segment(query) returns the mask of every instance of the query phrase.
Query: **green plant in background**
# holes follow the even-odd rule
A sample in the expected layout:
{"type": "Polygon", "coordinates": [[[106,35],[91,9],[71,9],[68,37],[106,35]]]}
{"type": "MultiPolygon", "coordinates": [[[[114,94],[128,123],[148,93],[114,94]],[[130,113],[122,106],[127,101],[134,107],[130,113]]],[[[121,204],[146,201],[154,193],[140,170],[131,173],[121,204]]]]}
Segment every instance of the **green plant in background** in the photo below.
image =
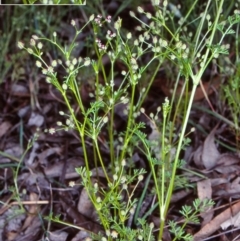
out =
{"type": "Polygon", "coordinates": [[[207,210],[205,209],[211,207],[215,204],[214,203],[212,200],[208,200],[206,199],[202,201],[198,199],[196,199],[193,203],[193,209],[191,206],[185,205],[181,208],[183,209],[179,211],[183,216],[184,220],[183,224],[181,226],[179,225],[175,222],[170,220],[169,223],[170,228],[170,232],[174,234],[174,238],[173,241],[180,240],[184,240],[189,241],[193,240],[193,238],[190,234],[186,234],[186,232],[184,230],[185,226],[189,223],[200,224],[200,221],[198,217],[197,216],[199,213],[204,212],[207,210]]]}
{"type": "MultiPolygon", "coordinates": [[[[38,74],[37,71],[32,71],[34,69],[32,63],[29,58],[30,57],[27,53],[25,54],[22,52],[20,53],[16,51],[17,47],[15,41],[27,41],[28,34],[38,33],[40,35],[47,34],[51,34],[56,27],[60,25],[60,21],[63,16],[67,13],[68,9],[50,9],[46,6],[42,6],[41,9],[38,9],[34,6],[30,6],[26,8],[23,6],[5,6],[2,12],[2,26],[0,44],[1,51],[0,56],[0,83],[4,82],[4,78],[10,74],[12,81],[18,81],[23,75],[30,74],[35,77],[38,74]],[[32,73],[27,73],[26,69],[31,69],[31,72],[32,73]],[[33,20],[29,23],[28,19],[32,19],[33,20]]],[[[50,52],[50,49],[45,50],[50,52]]]]}
{"type": "Polygon", "coordinates": [[[236,137],[236,143],[238,151],[240,147],[240,142],[239,144],[240,138],[240,134],[239,130],[240,128],[239,123],[240,107],[239,109],[240,97],[240,66],[236,66],[236,74],[235,74],[232,76],[230,78],[227,85],[223,88],[224,93],[223,94],[227,101],[230,112],[234,123],[234,127],[232,127],[234,133],[236,137]]]}
{"type": "MultiPolygon", "coordinates": [[[[0,151],[0,155],[16,162],[17,163],[11,163],[1,164],[1,168],[7,168],[5,167],[11,168],[11,169],[13,173],[13,181],[14,185],[12,186],[8,186],[8,190],[11,194],[11,200],[16,200],[18,207],[14,208],[11,209],[9,203],[5,203],[2,201],[0,201],[1,205],[2,203],[2,208],[5,209],[6,207],[10,208],[10,214],[12,211],[14,216],[10,217],[9,216],[7,222],[12,219],[14,218],[18,218],[18,217],[27,213],[26,209],[24,207],[21,199],[23,195],[24,195],[26,190],[24,188],[22,191],[18,184],[18,180],[20,171],[23,168],[24,164],[25,157],[32,147],[34,143],[38,138],[38,133],[36,132],[33,137],[29,140],[27,146],[24,151],[20,151],[20,156],[19,158],[13,155],[8,155],[10,154],[6,153],[0,151]]],[[[20,138],[23,138],[23,132],[20,133],[20,138]]],[[[2,190],[3,193],[5,191],[3,190],[2,190]]],[[[23,148],[20,149],[23,150],[23,148]]]]}
{"type": "Polygon", "coordinates": [[[23,0],[23,3],[26,4],[33,4],[37,3],[46,4],[86,4],[86,1],[80,0],[23,0]]]}
{"type": "MultiPolygon", "coordinates": [[[[85,167],[75,169],[82,178],[82,182],[94,206],[105,231],[104,240],[137,240],[154,240],[152,225],[148,230],[145,225],[145,219],[136,219],[137,229],[131,229],[131,223],[126,227],[126,222],[131,219],[135,212],[138,201],[135,197],[136,190],[144,178],[145,170],[137,170],[130,165],[136,143],[150,164],[151,172],[150,176],[154,179],[155,191],[160,218],[160,223],[158,240],[162,240],[163,232],[173,191],[176,187],[176,171],[178,167],[183,167],[183,162],[179,159],[180,152],[188,143],[185,134],[195,93],[204,72],[211,61],[228,52],[226,48],[222,43],[225,36],[232,33],[232,26],[240,22],[239,14],[235,14],[226,20],[220,19],[224,0],[213,3],[209,0],[198,22],[198,29],[187,38],[181,35],[183,29],[197,2],[193,3],[185,17],[181,19],[179,27],[173,30],[169,29],[166,21],[169,13],[167,10],[168,2],[164,0],[162,8],[156,8],[156,14],[146,13],[139,6],[138,11],[152,21],[149,24],[141,21],[132,11],[130,15],[140,21],[142,25],[138,29],[143,32],[137,39],[130,33],[122,34],[121,29],[122,20],[119,18],[115,23],[106,33],[106,39],[102,40],[98,39],[98,34],[102,25],[112,22],[110,16],[104,18],[99,14],[96,18],[92,15],[84,26],[79,31],[76,27],[76,23],[73,19],[71,23],[76,29],[76,34],[72,42],[63,48],[57,40],[56,32],[51,39],[40,37],[35,35],[31,37],[30,46],[25,47],[23,43],[19,41],[18,46],[24,49],[37,58],[36,64],[46,76],[47,82],[55,86],[60,92],[68,108],[68,113],[59,112],[67,118],[65,124],[58,122],[59,129],[77,129],[80,138],[85,162],[85,167]],[[160,67],[166,61],[172,63],[179,71],[178,80],[181,75],[185,80],[184,86],[181,96],[188,90],[188,85],[191,80],[193,86],[190,96],[176,100],[176,87],[170,102],[166,97],[164,104],[156,110],[156,114],[150,114],[149,119],[155,128],[157,134],[153,140],[142,132],[145,126],[143,123],[136,123],[136,117],[144,112],[142,104],[160,67]],[[93,23],[93,49],[98,59],[92,59],[90,55],[83,59],[72,57],[72,52],[75,46],[75,39],[89,23],[93,23]],[[95,73],[94,93],[90,93],[95,99],[90,104],[89,108],[85,108],[80,92],[81,84],[77,80],[77,75],[85,68],[95,73]],[[115,108],[119,105],[125,106],[124,113],[127,120],[126,130],[122,133],[114,133],[115,108]],[[62,59],[49,62],[43,58],[44,48],[43,40],[49,42],[55,46],[62,55],[62,59]],[[90,167],[90,160],[88,154],[88,148],[92,148],[95,167],[100,175],[106,179],[108,185],[102,186],[97,182],[92,182],[93,172],[90,167]],[[110,163],[106,164],[101,153],[101,140],[99,136],[105,130],[108,134],[106,145],[110,154],[110,163]],[[146,70],[154,63],[156,67],[155,72],[151,74],[149,82],[141,92],[136,102],[135,96],[139,85],[144,86],[143,76],[146,76],[146,70]],[[116,73],[115,63],[120,60],[124,65],[126,70],[122,71],[122,83],[116,87],[114,81],[116,73]],[[69,95],[73,95],[84,118],[79,121],[71,105],[69,95]],[[182,105],[184,112],[179,136],[175,134],[178,111],[182,105]],[[59,64],[65,69],[66,75],[63,82],[61,82],[55,69],[59,64]],[[152,57],[147,64],[140,65],[140,60],[148,53],[152,53],[152,57]],[[104,55],[110,59],[110,69],[109,74],[103,64],[104,55]],[[216,12],[215,18],[211,20],[209,13],[212,7],[216,12]],[[221,34],[220,40],[215,40],[215,35],[219,30],[221,34]],[[172,121],[169,120],[175,103],[176,105],[172,121]],[[91,140],[92,147],[88,146],[86,140],[91,140]],[[160,111],[162,118],[162,122],[157,118],[160,111]]],[[[183,230],[188,221],[196,220],[196,214],[213,203],[207,200],[202,203],[198,201],[193,202],[195,210],[185,205],[181,213],[186,219],[186,223],[179,229],[174,222],[170,222],[171,230],[175,235],[175,240],[182,238],[186,240],[191,240],[190,235],[185,235],[183,230]]],[[[54,133],[56,129],[50,129],[49,132],[54,133]]],[[[57,218],[51,219],[61,222],[57,218]]]]}
{"type": "MultiPolygon", "coordinates": [[[[163,9],[157,11],[156,17],[152,17],[149,13],[145,13],[147,17],[154,19],[152,26],[142,23],[143,29],[146,29],[158,37],[160,43],[169,51],[168,57],[178,66],[181,75],[185,77],[185,89],[187,85],[191,79],[193,86],[190,97],[184,102],[186,106],[182,126],[175,156],[174,157],[170,183],[166,193],[163,192],[164,184],[160,187],[157,178],[154,179],[158,197],[159,205],[159,209],[161,222],[159,236],[160,241],[163,234],[164,225],[172,194],[175,184],[175,176],[179,161],[179,156],[182,146],[189,116],[197,86],[198,86],[204,72],[209,64],[214,58],[218,58],[219,54],[227,54],[228,52],[226,48],[222,43],[225,36],[229,34],[233,33],[232,26],[240,22],[240,16],[237,12],[232,16],[228,17],[226,25],[226,20],[220,20],[220,18],[224,1],[222,1],[215,5],[216,11],[215,19],[210,20],[210,15],[208,13],[211,5],[211,1],[208,1],[206,5],[205,10],[202,14],[202,18],[199,21],[198,27],[195,35],[190,35],[192,44],[186,41],[186,37],[181,37],[180,33],[189,16],[197,1],[192,4],[186,17],[181,20],[180,26],[174,33],[169,29],[164,18],[167,6],[167,1],[163,1],[163,9]],[[171,35],[171,41],[167,43],[166,39],[162,39],[162,32],[164,28],[171,35]],[[220,31],[222,35],[220,39],[217,43],[214,43],[214,38],[217,31],[220,31]],[[202,31],[207,21],[207,32],[202,31]],[[157,25],[160,28],[156,28],[157,25]]],[[[169,163],[169,159],[165,160],[164,157],[168,157],[165,148],[163,148],[160,158],[161,162],[169,163]]],[[[165,183],[164,173],[160,176],[164,179],[159,183],[165,183]]],[[[144,13],[143,9],[139,7],[138,9],[140,13],[144,13]]],[[[163,109],[163,114],[166,118],[167,111],[163,109]]],[[[160,144],[164,147],[164,138],[160,144]]],[[[172,102],[174,99],[175,93],[174,92],[172,102]]],[[[168,105],[164,108],[168,110],[168,105]]],[[[178,111],[174,110],[176,114],[178,111]]],[[[164,163],[162,167],[164,170],[164,163]]],[[[182,100],[180,97],[179,102],[182,100]]],[[[136,18],[134,14],[132,15],[136,18]]]]}

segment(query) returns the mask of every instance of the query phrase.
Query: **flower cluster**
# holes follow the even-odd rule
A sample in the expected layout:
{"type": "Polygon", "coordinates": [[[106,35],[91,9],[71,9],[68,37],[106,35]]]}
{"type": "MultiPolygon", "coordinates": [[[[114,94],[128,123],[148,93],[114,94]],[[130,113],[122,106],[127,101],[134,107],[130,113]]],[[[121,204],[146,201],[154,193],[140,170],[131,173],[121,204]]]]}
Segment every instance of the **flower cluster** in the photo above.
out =
{"type": "Polygon", "coordinates": [[[97,15],[97,16],[94,20],[96,24],[100,27],[102,26],[102,15],[97,15]]]}
{"type": "Polygon", "coordinates": [[[110,23],[112,18],[109,14],[105,19],[106,20],[101,20],[103,19],[102,15],[98,14],[100,15],[96,15],[98,16],[94,19],[94,22],[100,27],[102,27],[102,25],[105,21],[106,22],[110,23]]]}
{"type": "Polygon", "coordinates": [[[116,33],[112,33],[109,29],[107,32],[107,39],[111,40],[112,38],[116,37],[116,33]]]}
{"type": "Polygon", "coordinates": [[[102,42],[98,39],[96,39],[96,42],[100,51],[106,51],[107,50],[107,46],[101,43],[102,42]]]}

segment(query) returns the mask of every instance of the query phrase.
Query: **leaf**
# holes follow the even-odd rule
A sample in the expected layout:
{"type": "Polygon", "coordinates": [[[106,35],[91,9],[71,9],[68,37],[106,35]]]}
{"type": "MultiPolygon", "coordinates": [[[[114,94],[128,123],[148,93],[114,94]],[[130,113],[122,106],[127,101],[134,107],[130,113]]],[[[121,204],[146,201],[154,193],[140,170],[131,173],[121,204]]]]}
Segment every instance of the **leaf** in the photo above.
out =
{"type": "Polygon", "coordinates": [[[12,126],[13,125],[9,122],[7,121],[5,121],[1,123],[0,126],[0,138],[7,133],[7,132],[12,126]]]}
{"type": "Polygon", "coordinates": [[[234,34],[236,32],[232,29],[230,29],[225,33],[228,34],[234,34]]]}
{"type": "Polygon", "coordinates": [[[235,215],[240,212],[240,202],[239,202],[235,204],[221,213],[212,220],[207,224],[199,231],[194,235],[194,241],[200,241],[204,240],[204,238],[208,237],[220,228],[220,225],[232,217],[232,215],[236,216],[235,215]]]}
{"type": "MultiPolygon", "coordinates": [[[[212,190],[211,181],[208,179],[200,181],[197,184],[198,198],[202,201],[204,201],[206,199],[211,199],[212,197],[212,190]]],[[[203,226],[208,223],[208,222],[212,220],[213,214],[214,214],[212,210],[211,209],[213,208],[206,207],[200,214],[203,219],[201,226],[203,226]]]]}
{"type": "Polygon", "coordinates": [[[210,169],[214,167],[216,165],[220,155],[219,151],[217,149],[214,140],[215,142],[215,136],[216,128],[218,127],[215,127],[210,133],[206,139],[203,146],[202,157],[202,161],[206,169],[210,169]]]}
{"type": "Polygon", "coordinates": [[[81,196],[80,194],[79,201],[77,207],[79,212],[87,217],[91,218],[93,214],[94,210],[94,207],[92,203],[90,197],[89,199],[88,193],[86,189],[87,188],[83,188],[82,192],[81,190],[81,196]]]}
{"type": "Polygon", "coordinates": [[[229,227],[231,226],[238,227],[240,226],[240,211],[238,214],[232,217],[231,217],[227,220],[221,224],[221,228],[224,230],[225,230],[229,227]]]}

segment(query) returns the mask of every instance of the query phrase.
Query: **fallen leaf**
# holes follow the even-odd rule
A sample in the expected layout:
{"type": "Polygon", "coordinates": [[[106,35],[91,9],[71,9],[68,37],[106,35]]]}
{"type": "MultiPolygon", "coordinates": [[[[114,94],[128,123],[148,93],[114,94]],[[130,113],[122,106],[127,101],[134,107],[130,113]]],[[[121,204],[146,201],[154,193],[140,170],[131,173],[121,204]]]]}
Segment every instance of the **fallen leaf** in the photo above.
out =
{"type": "Polygon", "coordinates": [[[221,155],[220,156],[217,162],[217,166],[213,169],[223,174],[228,174],[240,171],[240,167],[239,162],[240,164],[240,158],[234,154],[226,153],[221,155]]]}
{"type": "MultiPolygon", "coordinates": [[[[38,209],[38,205],[34,204],[30,204],[32,205],[29,205],[28,214],[27,218],[26,218],[22,227],[22,231],[26,229],[26,228],[30,226],[33,220],[37,214],[38,209]]],[[[29,196],[30,201],[33,201],[33,203],[39,200],[37,194],[33,192],[31,192],[29,196]]]]}
{"type": "Polygon", "coordinates": [[[234,215],[234,216],[238,213],[240,212],[240,202],[238,202],[221,213],[213,219],[207,224],[199,231],[194,235],[194,241],[201,241],[205,238],[208,237],[220,228],[222,223],[223,223],[227,220],[234,215]]]}
{"type": "Polygon", "coordinates": [[[10,122],[6,121],[5,121],[1,123],[0,126],[0,139],[4,134],[5,136],[5,134],[12,126],[12,124],[10,122]]]}
{"type": "MultiPolygon", "coordinates": [[[[211,180],[207,179],[197,182],[198,199],[199,198],[202,202],[205,199],[211,199],[212,197],[212,191],[211,180]]],[[[207,207],[204,211],[205,212],[200,213],[200,214],[203,219],[202,223],[201,224],[203,227],[206,224],[210,221],[211,221],[214,213],[213,214],[212,208],[207,207]]]]}
{"type": "Polygon", "coordinates": [[[225,184],[222,188],[214,193],[217,196],[228,198],[230,197],[233,198],[240,198],[240,177],[236,177],[232,182],[229,182],[225,184]]]}
{"type": "Polygon", "coordinates": [[[3,155],[0,155],[0,163],[6,163],[11,162],[11,158],[12,159],[16,161],[20,161],[19,160],[21,157],[24,151],[19,144],[13,143],[11,143],[9,142],[6,147],[3,151],[3,155]]]}
{"type": "Polygon", "coordinates": [[[201,144],[194,153],[193,156],[193,160],[196,166],[200,169],[204,169],[204,167],[202,161],[202,155],[203,147],[201,144]]]}
{"type": "Polygon", "coordinates": [[[90,237],[90,236],[89,232],[87,232],[82,230],[80,231],[79,231],[71,241],[84,241],[91,240],[90,237]]]}
{"type": "Polygon", "coordinates": [[[79,199],[78,205],[77,207],[79,212],[87,217],[91,217],[94,211],[94,207],[88,195],[88,193],[84,187],[83,190],[81,192],[79,199]]]}
{"type": "Polygon", "coordinates": [[[17,96],[21,95],[20,96],[25,94],[29,93],[29,92],[26,86],[19,84],[12,84],[11,89],[12,96],[13,95],[17,95],[17,96]]]}
{"type": "Polygon", "coordinates": [[[225,230],[229,227],[231,226],[238,227],[240,226],[240,211],[238,214],[232,217],[231,217],[227,220],[221,224],[221,228],[224,230],[225,230]]]}
{"type": "Polygon", "coordinates": [[[210,133],[205,140],[203,145],[202,158],[203,165],[204,165],[206,169],[210,169],[216,166],[218,160],[220,155],[219,151],[217,149],[214,140],[215,142],[215,134],[217,126],[210,132],[210,133]]]}
{"type": "Polygon", "coordinates": [[[49,233],[49,239],[52,241],[66,241],[69,234],[67,232],[60,230],[56,230],[58,231],[50,232],[49,233]]]}
{"type": "Polygon", "coordinates": [[[35,112],[32,112],[27,124],[29,126],[35,126],[39,127],[43,125],[44,121],[44,117],[41,115],[35,112]]]}

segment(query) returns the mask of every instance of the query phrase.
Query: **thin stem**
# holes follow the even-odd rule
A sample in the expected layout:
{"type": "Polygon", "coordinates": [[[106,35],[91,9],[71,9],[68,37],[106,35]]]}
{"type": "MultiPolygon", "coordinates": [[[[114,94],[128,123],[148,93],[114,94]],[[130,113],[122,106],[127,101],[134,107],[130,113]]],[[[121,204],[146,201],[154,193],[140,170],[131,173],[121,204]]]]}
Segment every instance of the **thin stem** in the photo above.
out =
{"type": "MultiPolygon", "coordinates": [[[[189,101],[189,103],[186,114],[183,124],[182,130],[180,136],[178,145],[174,162],[172,172],[172,177],[170,181],[169,187],[166,198],[164,216],[166,216],[170,202],[174,187],[175,178],[177,167],[179,157],[184,137],[188,121],[194,98],[195,93],[198,85],[205,69],[207,65],[211,60],[213,56],[213,55],[209,56],[209,52],[210,50],[211,49],[207,48],[202,65],[202,66],[199,72],[196,76],[192,74],[191,76],[193,79],[193,86],[189,101]]],[[[219,22],[220,12],[221,14],[222,7],[224,0],[221,0],[220,4],[219,5],[217,15],[215,19],[214,26],[210,37],[209,44],[210,45],[212,44],[213,40],[216,30],[217,23],[219,22]]],[[[161,222],[160,227],[159,235],[159,239],[160,241],[163,234],[164,226],[164,222],[161,222]]],[[[189,72],[190,75],[193,72],[189,72]]]]}

